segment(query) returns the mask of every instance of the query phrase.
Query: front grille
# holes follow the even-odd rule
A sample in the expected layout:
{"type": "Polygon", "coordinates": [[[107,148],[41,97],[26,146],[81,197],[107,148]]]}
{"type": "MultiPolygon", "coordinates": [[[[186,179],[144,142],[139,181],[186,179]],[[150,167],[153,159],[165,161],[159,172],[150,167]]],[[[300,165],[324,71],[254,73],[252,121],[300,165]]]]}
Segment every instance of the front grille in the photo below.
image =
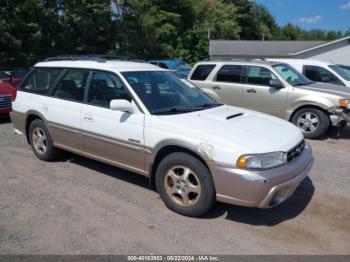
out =
{"type": "Polygon", "coordinates": [[[0,109],[8,109],[12,107],[12,95],[0,95],[0,109]]]}
{"type": "Polygon", "coordinates": [[[305,141],[303,140],[297,145],[289,151],[287,153],[287,162],[290,162],[296,160],[302,153],[305,148],[305,141]]]}

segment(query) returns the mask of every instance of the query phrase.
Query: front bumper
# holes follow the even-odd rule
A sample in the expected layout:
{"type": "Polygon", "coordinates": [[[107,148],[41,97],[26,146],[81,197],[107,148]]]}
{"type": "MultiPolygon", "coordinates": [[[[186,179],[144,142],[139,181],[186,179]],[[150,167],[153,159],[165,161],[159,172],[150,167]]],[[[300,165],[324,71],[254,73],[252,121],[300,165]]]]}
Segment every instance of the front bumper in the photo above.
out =
{"type": "Polygon", "coordinates": [[[349,127],[350,125],[350,109],[344,109],[334,108],[336,109],[331,109],[330,114],[330,119],[333,127],[334,126],[338,126],[342,123],[346,123],[349,127]]]}
{"type": "Polygon", "coordinates": [[[217,164],[213,164],[209,166],[212,173],[217,193],[216,197],[218,201],[243,206],[265,208],[270,208],[279,205],[291,196],[299,185],[307,175],[312,167],[314,161],[311,148],[307,145],[299,158],[283,166],[268,170],[255,171],[238,169],[217,164]]]}
{"type": "Polygon", "coordinates": [[[10,108],[2,109],[0,109],[0,115],[3,114],[7,114],[11,112],[12,110],[11,106],[10,108]]]}

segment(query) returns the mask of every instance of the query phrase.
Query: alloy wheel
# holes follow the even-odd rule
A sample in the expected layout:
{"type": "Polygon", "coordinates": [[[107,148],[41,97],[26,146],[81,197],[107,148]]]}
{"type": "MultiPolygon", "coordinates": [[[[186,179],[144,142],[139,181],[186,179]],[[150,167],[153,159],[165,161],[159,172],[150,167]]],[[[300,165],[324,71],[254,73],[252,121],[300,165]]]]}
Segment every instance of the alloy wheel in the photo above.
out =
{"type": "Polygon", "coordinates": [[[201,194],[201,185],[198,176],[189,168],[180,164],[169,169],[166,174],[164,180],[164,184],[166,192],[172,201],[179,205],[188,207],[192,206],[196,204],[200,198],[201,194]]]}

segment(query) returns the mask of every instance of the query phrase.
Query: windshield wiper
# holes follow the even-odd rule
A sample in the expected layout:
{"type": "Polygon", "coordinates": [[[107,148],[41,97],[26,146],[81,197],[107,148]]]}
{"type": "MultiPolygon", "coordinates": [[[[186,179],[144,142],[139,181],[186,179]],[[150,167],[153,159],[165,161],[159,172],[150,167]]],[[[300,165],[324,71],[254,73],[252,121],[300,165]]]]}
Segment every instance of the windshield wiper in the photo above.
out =
{"type": "Polygon", "coordinates": [[[216,107],[224,105],[221,103],[205,103],[197,107],[201,108],[205,108],[216,107]]]}
{"type": "Polygon", "coordinates": [[[177,113],[183,113],[197,111],[204,109],[201,107],[186,108],[182,107],[173,107],[166,109],[156,110],[152,111],[152,114],[156,114],[156,115],[160,114],[177,113]]]}
{"type": "Polygon", "coordinates": [[[173,107],[165,109],[161,109],[152,111],[152,114],[160,114],[177,113],[184,113],[198,111],[203,110],[207,108],[215,107],[223,105],[224,104],[218,103],[207,103],[194,107],[173,107]]]}

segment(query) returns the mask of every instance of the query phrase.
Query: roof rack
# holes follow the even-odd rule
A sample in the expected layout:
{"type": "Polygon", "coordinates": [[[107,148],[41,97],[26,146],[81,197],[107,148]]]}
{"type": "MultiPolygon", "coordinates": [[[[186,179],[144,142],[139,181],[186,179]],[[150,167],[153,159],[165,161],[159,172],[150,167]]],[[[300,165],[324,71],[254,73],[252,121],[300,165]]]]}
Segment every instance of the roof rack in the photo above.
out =
{"type": "Polygon", "coordinates": [[[228,62],[232,61],[233,62],[248,61],[252,61],[255,59],[247,58],[213,58],[215,59],[209,58],[207,58],[202,61],[205,61],[222,62],[228,62]]]}
{"type": "MultiPolygon", "coordinates": [[[[128,59],[124,57],[120,56],[104,55],[62,55],[64,56],[51,57],[47,58],[44,60],[45,62],[54,61],[68,61],[66,60],[75,61],[79,60],[88,61],[94,61],[102,63],[113,60],[118,61],[127,61],[128,59]]],[[[138,62],[142,61],[143,60],[138,60],[138,62]]]]}

